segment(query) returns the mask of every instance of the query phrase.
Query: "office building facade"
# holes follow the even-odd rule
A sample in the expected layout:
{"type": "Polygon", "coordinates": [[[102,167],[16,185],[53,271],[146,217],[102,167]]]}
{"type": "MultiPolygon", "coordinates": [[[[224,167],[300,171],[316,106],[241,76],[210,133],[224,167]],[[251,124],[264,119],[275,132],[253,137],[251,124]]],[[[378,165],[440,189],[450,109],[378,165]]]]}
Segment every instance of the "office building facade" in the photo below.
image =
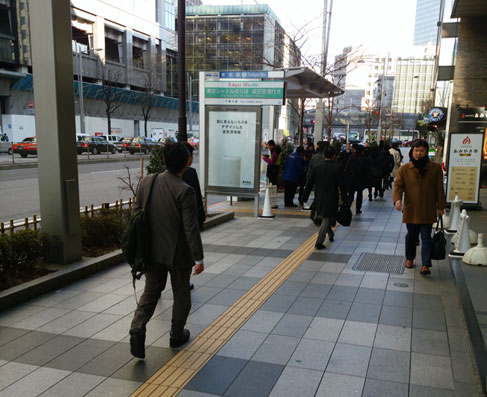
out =
{"type": "Polygon", "coordinates": [[[414,33],[414,37],[413,42],[414,46],[419,46],[423,47],[434,46],[436,42],[438,28],[437,27],[437,21],[438,23],[441,4],[441,0],[417,0],[414,33]]]}

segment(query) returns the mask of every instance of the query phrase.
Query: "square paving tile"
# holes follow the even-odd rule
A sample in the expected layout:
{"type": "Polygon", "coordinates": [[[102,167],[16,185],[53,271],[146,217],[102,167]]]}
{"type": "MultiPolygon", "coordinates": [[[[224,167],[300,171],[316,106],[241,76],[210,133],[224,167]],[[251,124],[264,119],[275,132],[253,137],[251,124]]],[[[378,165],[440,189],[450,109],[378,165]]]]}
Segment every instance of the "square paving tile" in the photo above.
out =
{"type": "Polygon", "coordinates": [[[315,275],[311,281],[311,283],[316,284],[333,285],[337,279],[340,273],[328,272],[322,272],[320,271],[315,275]]]}
{"type": "Polygon", "coordinates": [[[39,346],[49,340],[57,336],[56,334],[33,331],[25,334],[0,347],[0,359],[9,361],[14,359],[39,346]]]}
{"type": "Polygon", "coordinates": [[[389,277],[377,276],[372,276],[368,274],[366,274],[363,279],[360,286],[361,288],[376,289],[385,290],[387,286],[388,278],[389,277]]]}
{"type": "Polygon", "coordinates": [[[373,346],[377,325],[368,323],[351,321],[347,320],[344,325],[341,332],[338,342],[341,343],[366,346],[373,346]]]}
{"type": "Polygon", "coordinates": [[[225,393],[225,396],[238,397],[245,397],[249,396],[262,397],[268,396],[285,367],[281,365],[253,361],[249,361],[225,393]]]}
{"type": "Polygon", "coordinates": [[[411,328],[392,326],[379,324],[378,326],[374,343],[374,347],[388,349],[404,351],[411,351],[411,328]]]}
{"type": "Polygon", "coordinates": [[[330,358],[335,344],[332,342],[308,339],[302,338],[288,363],[288,366],[296,367],[315,370],[324,371],[330,358]]]}
{"type": "Polygon", "coordinates": [[[152,346],[146,347],[146,356],[144,360],[140,360],[136,358],[132,358],[128,363],[123,366],[110,377],[114,378],[137,382],[145,382],[156,372],[166,364],[177,352],[171,349],[152,346]]]}
{"type": "Polygon", "coordinates": [[[412,351],[418,353],[438,355],[448,356],[450,355],[448,341],[447,332],[434,331],[422,329],[412,329],[412,351]]]}
{"type": "Polygon", "coordinates": [[[326,318],[318,317],[314,317],[307,330],[304,336],[304,338],[334,342],[336,342],[344,324],[344,320],[338,319],[326,318]]]}
{"type": "Polygon", "coordinates": [[[410,361],[409,352],[405,352],[401,351],[375,348],[372,351],[371,359],[368,370],[367,377],[370,378],[394,382],[407,383],[409,382],[409,367],[410,361]]]}
{"type": "Polygon", "coordinates": [[[473,383],[469,383],[455,382],[455,394],[456,396],[469,397],[477,397],[479,394],[479,386],[477,382],[473,383]]]}
{"type": "Polygon", "coordinates": [[[195,288],[195,289],[191,294],[191,298],[192,302],[197,303],[205,303],[207,302],[216,295],[222,291],[222,289],[213,287],[209,287],[205,285],[195,288]]]}
{"type": "Polygon", "coordinates": [[[413,304],[415,308],[431,310],[438,311],[442,311],[444,310],[442,298],[440,295],[425,294],[415,293],[414,296],[414,300],[413,304]]]}
{"type": "Polygon", "coordinates": [[[323,298],[311,298],[299,296],[294,302],[292,306],[289,308],[288,313],[290,314],[294,314],[308,316],[314,316],[318,310],[321,306],[324,300],[323,298]]]}
{"type": "Polygon", "coordinates": [[[391,306],[395,306],[411,308],[413,307],[413,294],[409,292],[394,291],[386,290],[384,298],[383,305],[391,306]]]}
{"type": "Polygon", "coordinates": [[[70,374],[70,372],[49,368],[40,367],[27,375],[15,383],[12,384],[0,392],[0,396],[4,397],[19,396],[25,397],[36,396],[40,394],[70,374]]]}
{"type": "Polygon", "coordinates": [[[257,310],[252,316],[240,329],[251,331],[261,332],[266,333],[270,333],[275,326],[283,316],[283,313],[276,312],[263,310],[257,310]]]}
{"type": "Polygon", "coordinates": [[[110,376],[133,358],[130,352],[129,344],[125,343],[115,343],[115,344],[88,362],[76,371],[78,372],[108,377],[110,376]]]}
{"type": "Polygon", "coordinates": [[[348,315],[347,320],[366,322],[377,324],[379,320],[379,316],[381,311],[381,307],[380,305],[361,303],[354,302],[352,305],[348,315]]]}
{"type": "Polygon", "coordinates": [[[359,397],[362,395],[365,379],[366,378],[325,372],[322,379],[316,395],[318,397],[359,397]]]}
{"type": "Polygon", "coordinates": [[[92,339],[88,339],[64,353],[46,364],[47,368],[48,367],[70,371],[75,371],[82,366],[114,345],[114,342],[92,339]]]}
{"type": "Polygon", "coordinates": [[[209,300],[207,304],[213,305],[230,306],[236,302],[241,296],[245,294],[246,291],[242,290],[230,289],[225,289],[219,293],[209,300]]]}
{"type": "Polygon", "coordinates": [[[45,308],[45,309],[16,323],[12,324],[12,327],[17,328],[25,329],[34,330],[52,321],[69,313],[70,309],[52,308],[45,308]]]}
{"type": "Polygon", "coordinates": [[[260,332],[256,332],[244,330],[240,329],[216,354],[224,356],[249,360],[254,354],[266,338],[267,334],[260,332]]]}
{"type": "Polygon", "coordinates": [[[454,389],[453,376],[452,372],[451,361],[449,357],[438,356],[421,354],[412,352],[411,357],[411,374],[410,383],[419,385],[445,389],[454,389]]]}
{"type": "Polygon", "coordinates": [[[284,365],[286,364],[300,341],[300,338],[280,335],[269,335],[253,356],[252,360],[265,362],[284,365]]]}
{"type": "Polygon", "coordinates": [[[119,396],[128,396],[130,395],[141,386],[141,383],[119,379],[112,378],[108,378],[86,395],[86,397],[96,397],[119,396]]]}
{"type": "Polygon", "coordinates": [[[84,338],[72,337],[64,335],[61,335],[49,340],[36,348],[15,359],[18,362],[28,364],[41,366],[74,347],[84,341],[84,338]]]}
{"type": "Polygon", "coordinates": [[[413,311],[413,328],[418,328],[439,331],[446,331],[446,324],[444,315],[443,311],[425,310],[415,308],[413,311]]]}
{"type": "Polygon", "coordinates": [[[380,289],[364,288],[362,287],[358,289],[354,302],[361,303],[377,305],[381,305],[383,301],[384,295],[384,290],[380,289]]]}
{"type": "Polygon", "coordinates": [[[29,330],[13,328],[9,327],[0,327],[0,346],[1,346],[10,342],[30,332],[29,330]]]}
{"type": "MultiPolygon", "coordinates": [[[[409,396],[412,397],[453,397],[454,395],[453,390],[435,388],[423,386],[412,384],[410,384],[410,392],[409,396]]],[[[461,393],[460,396],[464,396],[461,393]]]]}
{"type": "Polygon", "coordinates": [[[327,300],[343,301],[347,301],[351,302],[353,301],[358,290],[358,288],[356,287],[343,286],[339,285],[334,285],[330,291],[327,297],[327,300]]]}
{"type": "Polygon", "coordinates": [[[412,312],[411,308],[404,307],[390,306],[383,306],[382,309],[379,321],[379,324],[396,326],[407,327],[411,328],[412,324],[412,312]]]}
{"type": "Polygon", "coordinates": [[[228,286],[229,289],[233,289],[247,291],[251,289],[260,279],[259,278],[251,277],[240,277],[228,286]]]}
{"type": "Polygon", "coordinates": [[[39,396],[44,397],[63,397],[67,396],[74,397],[83,396],[89,392],[106,379],[105,377],[78,373],[72,373],[51,387],[39,396]]]}
{"type": "Polygon", "coordinates": [[[290,281],[288,280],[283,283],[276,291],[273,295],[279,295],[292,296],[296,297],[300,295],[300,294],[306,286],[308,282],[294,281],[290,281]]]}
{"type": "Polygon", "coordinates": [[[354,274],[342,273],[337,279],[335,283],[335,285],[347,286],[354,287],[359,287],[363,278],[363,274],[354,274]]]}
{"type": "Polygon", "coordinates": [[[315,298],[325,299],[329,292],[332,286],[333,285],[323,284],[319,284],[311,283],[307,285],[305,289],[301,292],[300,297],[315,298]]]}
{"type": "Polygon", "coordinates": [[[326,299],[318,311],[316,316],[329,318],[342,319],[346,319],[352,304],[352,302],[348,301],[344,301],[330,300],[326,299]]]}
{"type": "Polygon", "coordinates": [[[453,374],[454,381],[457,382],[475,384],[476,380],[473,367],[472,360],[469,353],[455,352],[455,351],[451,353],[451,358],[453,374]]]}
{"type": "Polygon", "coordinates": [[[408,384],[372,379],[368,378],[366,380],[362,396],[365,397],[388,397],[392,396],[397,397],[408,397],[408,384]]]}
{"type": "Polygon", "coordinates": [[[296,296],[282,295],[277,295],[273,294],[261,307],[261,310],[266,311],[284,313],[286,313],[296,299],[296,296]]]}
{"type": "Polygon", "coordinates": [[[121,319],[124,316],[108,314],[101,313],[94,316],[72,328],[64,332],[65,335],[75,336],[84,338],[88,338],[94,335],[110,325],[121,319]]]}
{"type": "Polygon", "coordinates": [[[30,373],[38,369],[40,367],[32,365],[24,364],[14,362],[8,362],[0,367],[0,390],[21,379],[28,375],[30,373]]]}
{"type": "Polygon", "coordinates": [[[284,397],[291,396],[304,396],[302,397],[310,396],[310,397],[314,396],[317,389],[320,383],[322,372],[320,371],[315,371],[307,369],[291,367],[286,367],[282,373],[277,383],[269,396],[275,397],[280,396],[284,397]]]}
{"type": "Polygon", "coordinates": [[[190,390],[218,395],[223,395],[228,388],[237,377],[248,361],[239,359],[221,356],[214,356],[190,381],[186,386],[185,389],[190,390]]]}
{"type": "Polygon", "coordinates": [[[331,372],[362,377],[365,377],[372,349],[369,347],[337,343],[327,368],[327,372],[331,372]]]}
{"type": "Polygon", "coordinates": [[[193,313],[189,315],[188,322],[196,324],[200,324],[209,325],[225,311],[229,308],[226,306],[216,305],[204,304],[193,313]]]}

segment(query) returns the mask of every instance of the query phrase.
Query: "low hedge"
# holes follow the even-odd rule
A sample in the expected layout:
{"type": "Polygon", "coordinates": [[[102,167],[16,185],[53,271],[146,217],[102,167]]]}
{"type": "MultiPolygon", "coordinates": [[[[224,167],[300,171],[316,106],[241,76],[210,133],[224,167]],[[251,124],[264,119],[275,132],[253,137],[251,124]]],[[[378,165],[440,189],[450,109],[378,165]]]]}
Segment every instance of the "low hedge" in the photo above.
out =
{"type": "MultiPolygon", "coordinates": [[[[60,243],[59,239],[46,235],[39,231],[29,230],[20,230],[12,234],[6,234],[0,235],[0,290],[12,287],[23,282],[28,281],[49,273],[46,265],[54,255],[52,253],[58,251],[60,243]]],[[[83,214],[80,219],[82,251],[82,256],[98,256],[114,250],[120,248],[120,240],[128,222],[130,215],[130,209],[104,209],[95,213],[93,217],[83,214]]]]}

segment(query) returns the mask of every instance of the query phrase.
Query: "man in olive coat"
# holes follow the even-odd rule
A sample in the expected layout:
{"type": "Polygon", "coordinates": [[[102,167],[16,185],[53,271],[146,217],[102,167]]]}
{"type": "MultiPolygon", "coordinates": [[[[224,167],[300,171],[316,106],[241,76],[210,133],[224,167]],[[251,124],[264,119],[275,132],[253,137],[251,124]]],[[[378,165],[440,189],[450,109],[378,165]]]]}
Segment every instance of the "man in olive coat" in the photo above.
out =
{"type": "MultiPolygon", "coordinates": [[[[188,165],[189,153],[183,143],[166,144],[164,151],[164,160],[167,170],[157,175],[152,192],[148,212],[151,237],[151,262],[145,275],[145,289],[138,303],[130,328],[130,343],[131,353],[136,357],[145,358],[145,343],[146,325],[152,316],[162,292],[165,288],[168,275],[170,275],[174,303],[173,304],[170,337],[170,347],[178,347],[189,341],[190,331],[184,328],[191,307],[190,278],[192,267],[194,270],[193,274],[199,274],[204,270],[203,259],[203,249],[198,222],[195,191],[181,179],[188,165]]],[[[149,192],[150,177],[146,177],[142,181],[137,192],[135,209],[140,208],[149,192]]]]}
{"type": "Polygon", "coordinates": [[[432,224],[437,221],[437,217],[443,215],[446,204],[443,182],[443,174],[440,165],[428,160],[428,142],[418,139],[413,146],[411,162],[401,166],[397,174],[394,186],[393,200],[395,208],[399,211],[403,210],[403,223],[406,223],[407,230],[406,239],[406,268],[413,268],[416,254],[416,241],[421,233],[421,245],[422,268],[420,272],[423,275],[431,274],[429,267],[431,267],[431,240],[432,224]],[[402,201],[404,195],[404,206],[402,201]]]}
{"type": "Polygon", "coordinates": [[[315,203],[316,217],[322,217],[321,227],[319,233],[315,246],[316,249],[323,249],[326,247],[323,244],[327,233],[330,242],[334,242],[334,233],[331,227],[331,224],[336,216],[338,210],[339,198],[339,185],[343,182],[342,169],[340,164],[334,161],[336,157],[335,149],[331,146],[327,146],[323,151],[324,161],[312,170],[307,182],[303,198],[303,201],[307,201],[312,190],[315,186],[315,203]]]}

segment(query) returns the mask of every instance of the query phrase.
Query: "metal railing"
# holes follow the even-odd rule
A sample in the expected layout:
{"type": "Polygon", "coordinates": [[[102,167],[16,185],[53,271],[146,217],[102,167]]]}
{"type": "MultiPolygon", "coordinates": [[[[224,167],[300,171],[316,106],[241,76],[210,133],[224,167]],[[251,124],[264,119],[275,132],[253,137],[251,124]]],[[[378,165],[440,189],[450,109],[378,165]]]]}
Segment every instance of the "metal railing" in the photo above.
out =
{"type": "MultiPolygon", "coordinates": [[[[32,230],[36,231],[40,229],[41,217],[34,214],[32,217],[26,217],[20,220],[10,220],[6,222],[0,222],[0,235],[7,233],[14,234],[15,229],[32,230]]],[[[121,209],[126,206],[131,209],[135,201],[134,197],[127,200],[118,200],[113,203],[103,203],[99,206],[95,206],[92,204],[89,206],[80,207],[80,213],[81,215],[93,217],[96,212],[105,209],[121,209]]]]}

